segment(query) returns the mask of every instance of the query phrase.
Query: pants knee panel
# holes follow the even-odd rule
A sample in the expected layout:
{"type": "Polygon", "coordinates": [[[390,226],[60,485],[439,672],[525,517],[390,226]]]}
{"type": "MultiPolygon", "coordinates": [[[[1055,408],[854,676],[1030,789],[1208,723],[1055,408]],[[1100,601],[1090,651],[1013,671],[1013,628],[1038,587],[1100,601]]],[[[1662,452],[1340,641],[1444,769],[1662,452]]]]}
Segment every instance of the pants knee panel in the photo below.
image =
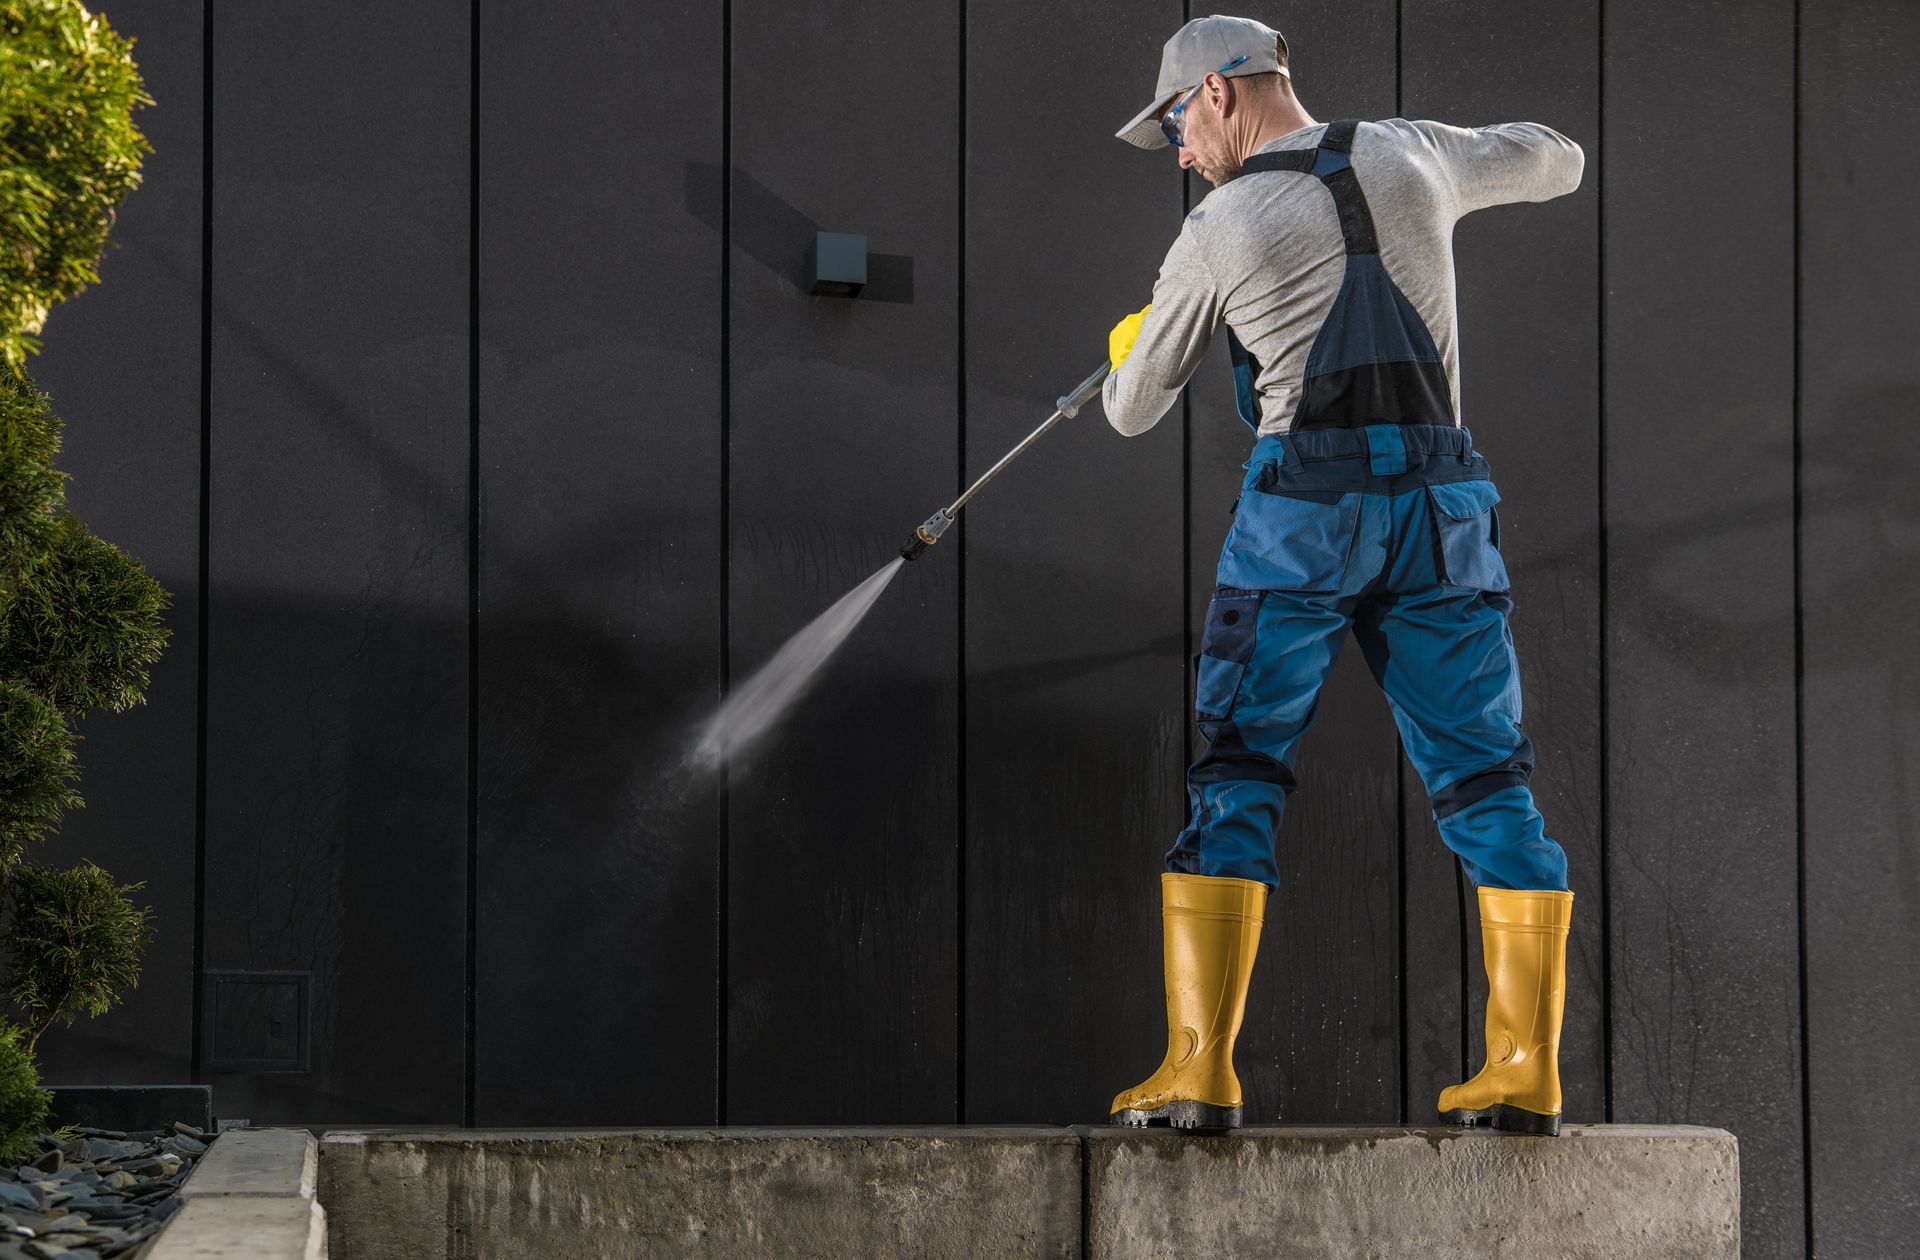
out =
{"type": "Polygon", "coordinates": [[[1435,820],[1449,816],[1494,793],[1510,787],[1528,785],[1534,763],[1534,754],[1530,739],[1523,735],[1519,747],[1505,760],[1484,770],[1471,773],[1430,794],[1435,820]]]}

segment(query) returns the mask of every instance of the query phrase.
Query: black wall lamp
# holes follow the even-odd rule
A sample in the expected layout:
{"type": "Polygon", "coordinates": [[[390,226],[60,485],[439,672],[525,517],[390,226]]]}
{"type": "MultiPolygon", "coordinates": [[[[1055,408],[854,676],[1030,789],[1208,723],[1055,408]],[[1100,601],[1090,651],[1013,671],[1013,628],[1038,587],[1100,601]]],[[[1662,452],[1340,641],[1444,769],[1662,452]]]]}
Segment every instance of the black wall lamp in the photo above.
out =
{"type": "Polygon", "coordinates": [[[863,234],[849,234],[818,231],[807,249],[807,279],[809,294],[856,297],[867,282],[867,237],[863,234]]]}

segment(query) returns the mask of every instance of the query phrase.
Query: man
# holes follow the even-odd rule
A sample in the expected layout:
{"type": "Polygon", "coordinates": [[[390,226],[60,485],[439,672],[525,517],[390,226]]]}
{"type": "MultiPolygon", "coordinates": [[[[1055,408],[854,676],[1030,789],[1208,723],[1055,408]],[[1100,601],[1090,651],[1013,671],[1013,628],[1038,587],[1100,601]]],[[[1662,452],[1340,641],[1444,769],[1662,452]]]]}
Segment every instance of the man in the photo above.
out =
{"type": "Polygon", "coordinates": [[[1154,100],[1117,136],[1145,149],[1175,145],[1181,167],[1198,170],[1215,188],[1187,217],[1160,270],[1149,305],[1114,328],[1102,401],[1111,425],[1127,436],[1148,430],[1168,409],[1225,323],[1240,415],[1257,437],[1219,563],[1196,666],[1196,718],[1204,747],[1187,772],[1190,819],[1162,860],[1163,956],[1169,1039],[1160,1068],[1113,1100],[1112,1121],[1214,1131],[1240,1124],[1243,1096],[1231,1062],[1268,895],[1279,884],[1274,849],[1300,742],[1349,628],[1386,697],[1443,837],[1476,887],[1488,978],[1485,1067],[1438,1097],[1443,1119],[1525,1133],[1558,1134],[1562,1098],[1557,1065],[1571,901],[1564,850],[1546,834],[1528,786],[1534,751],[1520,727],[1521,702],[1494,482],[1460,417],[1451,234],[1458,217],[1488,205],[1555,198],[1578,187],[1585,159],[1579,146],[1547,127],[1525,122],[1470,128],[1407,120],[1316,122],[1293,94],[1285,38],[1259,21],[1218,15],[1190,21],[1165,44],[1154,100]]]}

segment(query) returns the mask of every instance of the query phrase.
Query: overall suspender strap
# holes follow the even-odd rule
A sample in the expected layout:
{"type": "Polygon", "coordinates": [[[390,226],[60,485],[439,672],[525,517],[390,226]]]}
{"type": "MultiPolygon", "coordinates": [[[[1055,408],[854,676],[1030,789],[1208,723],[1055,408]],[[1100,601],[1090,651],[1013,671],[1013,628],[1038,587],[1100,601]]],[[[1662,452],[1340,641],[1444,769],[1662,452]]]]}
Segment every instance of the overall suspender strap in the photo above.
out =
{"type": "MultiPolygon", "coordinates": [[[[1269,151],[1250,155],[1242,164],[1236,176],[1267,171],[1309,173],[1324,178],[1322,166],[1331,161],[1346,169],[1353,197],[1358,198],[1359,189],[1351,180],[1351,170],[1344,155],[1349,154],[1357,119],[1327,124],[1318,147],[1269,151]]],[[[1254,391],[1254,383],[1261,369],[1259,362],[1242,344],[1229,326],[1227,336],[1236,394],[1236,409],[1243,422],[1257,434],[1259,423],[1259,400],[1254,391]]],[[[1355,252],[1348,222],[1347,200],[1335,193],[1342,231],[1348,253],[1355,252]]],[[[1358,215],[1367,225],[1367,236],[1371,238],[1371,222],[1362,199],[1358,215]]]]}
{"type": "Polygon", "coordinates": [[[1351,164],[1351,150],[1359,119],[1347,118],[1327,124],[1319,144],[1312,148],[1257,153],[1244,160],[1239,172],[1286,171],[1309,173],[1321,179],[1334,197],[1339,224],[1348,254],[1378,254],[1379,247],[1370,210],[1351,164]]]}
{"type": "Polygon", "coordinates": [[[1351,147],[1358,123],[1358,119],[1344,119],[1328,124],[1316,152],[1318,156],[1311,171],[1328,187],[1334,198],[1347,254],[1377,254],[1379,249],[1371,214],[1351,164],[1351,147]]]}
{"type": "Polygon", "coordinates": [[[1252,154],[1244,161],[1236,175],[1250,172],[1269,171],[1292,171],[1306,173],[1312,170],[1316,153],[1315,148],[1276,151],[1252,154]]]}

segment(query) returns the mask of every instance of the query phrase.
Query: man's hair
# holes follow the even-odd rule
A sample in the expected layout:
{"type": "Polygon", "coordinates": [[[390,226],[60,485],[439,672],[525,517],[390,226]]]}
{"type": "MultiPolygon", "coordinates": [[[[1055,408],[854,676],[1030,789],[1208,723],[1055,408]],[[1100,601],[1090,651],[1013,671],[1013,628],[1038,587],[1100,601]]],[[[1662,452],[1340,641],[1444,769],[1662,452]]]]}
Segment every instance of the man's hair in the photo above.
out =
{"type": "MultiPolygon", "coordinates": [[[[1286,96],[1292,93],[1290,76],[1276,72],[1266,72],[1236,77],[1233,81],[1237,88],[1242,87],[1253,97],[1272,95],[1286,96]]],[[[1280,67],[1289,68],[1289,50],[1284,36],[1276,33],[1275,58],[1280,67]]]]}

